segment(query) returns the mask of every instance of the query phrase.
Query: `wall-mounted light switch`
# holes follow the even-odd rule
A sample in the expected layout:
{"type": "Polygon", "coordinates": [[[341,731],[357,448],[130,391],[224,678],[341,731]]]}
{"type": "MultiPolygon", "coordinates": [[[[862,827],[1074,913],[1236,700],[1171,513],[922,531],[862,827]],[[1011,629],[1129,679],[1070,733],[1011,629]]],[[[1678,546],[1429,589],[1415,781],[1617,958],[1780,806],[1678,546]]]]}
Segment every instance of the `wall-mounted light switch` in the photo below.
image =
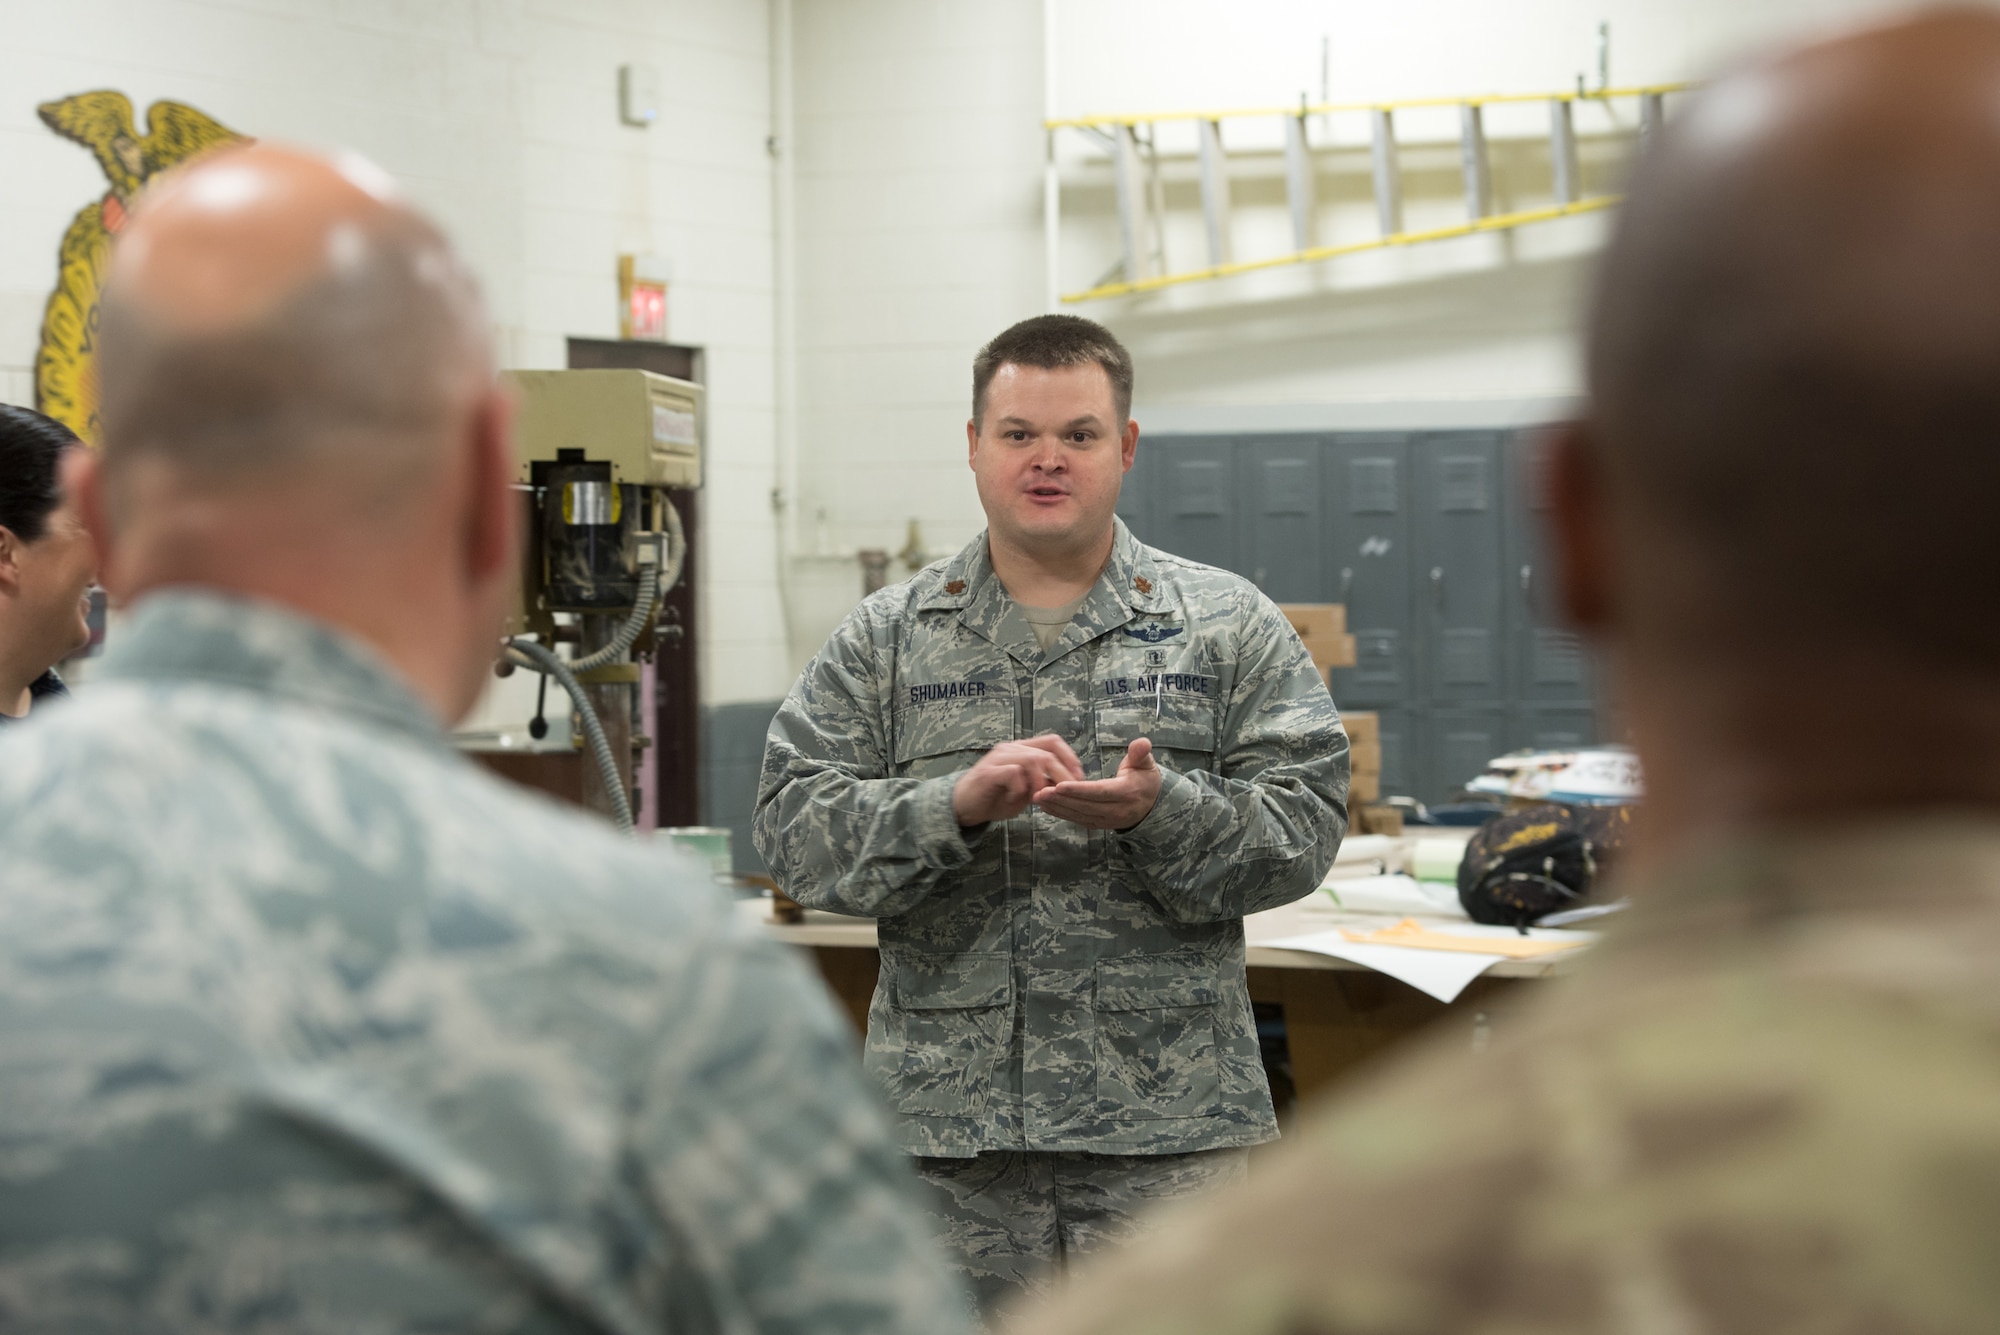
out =
{"type": "Polygon", "coordinates": [[[648,65],[627,64],[619,67],[619,95],[620,117],[624,124],[645,128],[658,120],[660,101],[658,69],[648,65]]]}

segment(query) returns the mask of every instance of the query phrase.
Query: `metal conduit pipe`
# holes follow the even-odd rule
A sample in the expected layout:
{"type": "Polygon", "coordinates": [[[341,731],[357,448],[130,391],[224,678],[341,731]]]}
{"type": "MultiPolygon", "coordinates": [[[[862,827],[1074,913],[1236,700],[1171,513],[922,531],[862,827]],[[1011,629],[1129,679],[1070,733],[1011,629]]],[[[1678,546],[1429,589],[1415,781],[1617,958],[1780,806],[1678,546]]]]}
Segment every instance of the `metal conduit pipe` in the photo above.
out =
{"type": "Polygon", "coordinates": [[[601,724],[584,688],[570,668],[550,649],[533,639],[518,637],[508,641],[507,646],[517,664],[553,677],[569,695],[614,808],[614,823],[621,832],[630,833],[634,827],[629,795],[625,789],[622,769],[617,765],[601,724]]]}

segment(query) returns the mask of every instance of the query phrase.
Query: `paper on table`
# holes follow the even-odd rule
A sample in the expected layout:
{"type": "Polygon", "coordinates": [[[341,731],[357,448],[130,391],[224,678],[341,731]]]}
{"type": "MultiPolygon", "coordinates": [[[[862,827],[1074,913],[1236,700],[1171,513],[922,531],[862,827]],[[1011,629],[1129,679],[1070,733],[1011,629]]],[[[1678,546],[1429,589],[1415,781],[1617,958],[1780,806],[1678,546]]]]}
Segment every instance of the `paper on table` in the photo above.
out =
{"type": "Polygon", "coordinates": [[[1394,874],[1334,880],[1330,877],[1320,890],[1337,908],[1352,912],[1389,914],[1464,917],[1455,888],[1421,883],[1406,875],[1394,874]]]}
{"type": "MultiPolygon", "coordinates": [[[[1508,957],[1501,954],[1478,954],[1457,950],[1438,950],[1352,941],[1344,930],[1334,929],[1258,943],[1265,947],[1303,951],[1346,960],[1394,977],[1447,1003],[1455,999],[1473,979],[1508,957]]],[[[1519,939],[1514,929],[1485,927],[1469,924],[1452,926],[1453,935],[1492,936],[1496,948],[1503,946],[1509,937],[1519,939]]]]}
{"type": "Polygon", "coordinates": [[[1505,957],[1419,950],[1403,947],[1360,944],[1349,940],[1340,930],[1330,930],[1261,943],[1268,947],[1304,951],[1342,959],[1394,977],[1447,1003],[1455,999],[1474,978],[1505,957]]]}
{"type": "Polygon", "coordinates": [[[1361,835],[1344,838],[1337,851],[1334,874],[1348,873],[1365,868],[1368,875],[1383,871],[1402,871],[1405,858],[1406,841],[1391,836],[1361,835]]]}

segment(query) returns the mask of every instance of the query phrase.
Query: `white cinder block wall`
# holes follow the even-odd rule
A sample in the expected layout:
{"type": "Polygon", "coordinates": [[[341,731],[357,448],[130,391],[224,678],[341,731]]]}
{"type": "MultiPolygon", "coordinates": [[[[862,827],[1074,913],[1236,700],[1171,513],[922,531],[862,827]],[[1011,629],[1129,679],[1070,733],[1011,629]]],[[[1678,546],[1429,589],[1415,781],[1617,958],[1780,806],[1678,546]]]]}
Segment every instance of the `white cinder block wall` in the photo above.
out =
{"type": "MultiPolygon", "coordinates": [[[[670,336],[707,347],[711,437],[704,509],[702,676],[709,700],[771,699],[788,685],[771,528],[773,391],[769,11],[759,0],[47,0],[0,0],[0,398],[27,404],[42,306],[55,280],[58,243],[73,214],[107,188],[88,151],[53,134],[35,116],[37,103],[98,87],[125,91],[141,116],[155,98],[188,102],[247,135],[358,149],[378,162],[445,225],[484,280],[504,365],[560,368],[567,336],[617,337],[616,256],[623,251],[662,254],[674,262],[670,336]],[[617,67],[630,62],[659,69],[663,119],[648,130],[618,121],[617,67]]],[[[473,723],[526,718],[519,677],[473,723]]]]}
{"type": "Polygon", "coordinates": [[[1009,324],[1041,310],[1042,18],[1035,0],[975,4],[956,0],[795,0],[793,11],[798,271],[798,463],[795,550],[791,555],[794,667],[811,654],[860,593],[856,547],[903,548],[911,518],[934,557],[953,551],[983,525],[964,456],[972,358],[980,345],[1009,324]]]}

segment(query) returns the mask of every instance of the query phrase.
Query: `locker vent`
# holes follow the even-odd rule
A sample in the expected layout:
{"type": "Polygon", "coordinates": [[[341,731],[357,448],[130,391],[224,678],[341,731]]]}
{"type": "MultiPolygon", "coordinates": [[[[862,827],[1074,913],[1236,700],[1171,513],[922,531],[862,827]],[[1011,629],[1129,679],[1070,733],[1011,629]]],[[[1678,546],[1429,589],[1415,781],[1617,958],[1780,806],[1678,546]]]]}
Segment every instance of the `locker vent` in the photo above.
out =
{"type": "Polygon", "coordinates": [[[1447,512],[1484,512],[1489,506],[1487,460],[1478,456],[1446,456],[1438,460],[1440,509],[1447,512]]]}
{"type": "Polygon", "coordinates": [[[1539,628],[1534,631],[1533,648],[1533,679],[1537,684],[1556,685],[1581,685],[1583,678],[1583,659],[1581,642],[1575,634],[1555,629],[1539,628]]]}
{"type": "Polygon", "coordinates": [[[1399,510],[1396,461],[1394,457],[1366,457],[1349,460],[1350,512],[1357,514],[1394,514],[1399,510]]]}
{"type": "Polygon", "coordinates": [[[1361,683],[1395,685],[1401,680],[1398,632],[1392,629],[1359,630],[1355,631],[1356,645],[1356,665],[1354,669],[1354,680],[1361,683]]]}
{"type": "Polygon", "coordinates": [[[1263,512],[1267,515],[1309,515],[1313,491],[1309,461],[1301,459],[1267,460],[1263,466],[1263,512]]]}

